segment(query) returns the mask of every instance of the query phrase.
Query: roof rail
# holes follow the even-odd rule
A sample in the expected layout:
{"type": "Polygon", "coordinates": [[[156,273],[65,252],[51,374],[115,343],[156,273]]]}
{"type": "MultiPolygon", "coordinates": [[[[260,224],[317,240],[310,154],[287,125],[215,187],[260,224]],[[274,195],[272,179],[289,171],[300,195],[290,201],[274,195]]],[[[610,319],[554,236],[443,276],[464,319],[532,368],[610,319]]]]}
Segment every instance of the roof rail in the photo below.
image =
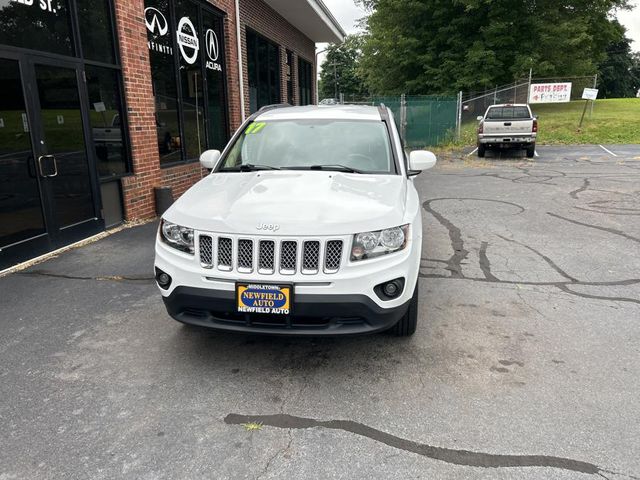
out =
{"type": "Polygon", "coordinates": [[[291,107],[292,106],[288,103],[281,103],[277,104],[265,105],[258,110],[258,112],[264,112],[275,109],[291,107]]]}

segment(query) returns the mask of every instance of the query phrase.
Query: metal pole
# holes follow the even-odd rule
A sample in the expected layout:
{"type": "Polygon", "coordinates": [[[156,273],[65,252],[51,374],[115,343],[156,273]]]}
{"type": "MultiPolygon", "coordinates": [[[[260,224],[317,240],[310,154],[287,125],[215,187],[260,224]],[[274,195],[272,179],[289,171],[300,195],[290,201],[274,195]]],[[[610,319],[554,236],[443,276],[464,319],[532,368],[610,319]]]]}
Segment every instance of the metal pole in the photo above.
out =
{"type": "Polygon", "coordinates": [[[495,86],[494,93],[494,99],[493,103],[494,105],[497,104],[497,86],[495,86]]]}
{"type": "Polygon", "coordinates": [[[529,103],[530,94],[532,81],[532,68],[530,68],[529,75],[528,87],[527,92],[527,98],[525,103],[529,103]]]}
{"type": "Polygon", "coordinates": [[[401,136],[403,141],[406,145],[406,117],[407,119],[406,112],[407,114],[406,107],[406,98],[405,94],[402,94],[401,97],[401,103],[400,101],[401,111],[400,119],[401,123],[401,136]]]}
{"type": "MultiPolygon", "coordinates": [[[[596,73],[594,77],[593,87],[594,89],[597,88],[597,82],[598,74],[596,73]]],[[[590,119],[593,114],[593,112],[595,101],[592,101],[591,104],[590,115],[590,119]]]]}
{"type": "Polygon", "coordinates": [[[316,52],[315,57],[315,66],[316,70],[315,83],[315,94],[316,106],[319,102],[319,93],[318,88],[319,84],[318,73],[318,56],[322,53],[327,52],[328,48],[316,52]]]}
{"type": "Polygon", "coordinates": [[[457,118],[457,131],[456,135],[458,140],[460,139],[461,135],[461,130],[462,108],[462,97],[463,93],[461,90],[458,95],[458,99],[457,118]]]}

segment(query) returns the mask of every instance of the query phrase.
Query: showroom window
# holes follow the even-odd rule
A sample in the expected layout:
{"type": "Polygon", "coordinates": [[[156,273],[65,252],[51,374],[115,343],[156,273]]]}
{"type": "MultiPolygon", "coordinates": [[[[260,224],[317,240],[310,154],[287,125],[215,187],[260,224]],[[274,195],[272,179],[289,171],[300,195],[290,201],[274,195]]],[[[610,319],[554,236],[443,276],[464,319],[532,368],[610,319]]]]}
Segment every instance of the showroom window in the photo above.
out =
{"type": "Polygon", "coordinates": [[[0,44],[66,55],[74,55],[71,24],[71,18],[68,0],[41,1],[37,0],[13,1],[0,0],[0,44]]]}
{"type": "Polygon", "coordinates": [[[265,38],[248,29],[246,33],[247,43],[247,49],[249,86],[250,108],[251,113],[259,110],[262,106],[280,103],[280,58],[278,46],[265,38]]]}
{"type": "Polygon", "coordinates": [[[209,148],[223,149],[228,137],[225,93],[224,56],[222,28],[222,16],[198,3],[187,0],[146,0],[144,12],[152,75],[157,135],[161,166],[168,166],[178,163],[197,160],[201,152],[209,148]]]}
{"type": "Polygon", "coordinates": [[[313,104],[312,94],[313,88],[312,89],[313,81],[313,68],[311,63],[300,58],[298,62],[298,79],[299,89],[300,105],[306,105],[313,104]]]}
{"type": "Polygon", "coordinates": [[[295,101],[293,93],[293,53],[287,49],[286,54],[286,61],[287,59],[286,68],[286,77],[287,99],[287,103],[290,105],[295,105],[295,101]]]}
{"type": "Polygon", "coordinates": [[[124,114],[121,75],[121,71],[117,61],[112,6],[110,0],[76,0],[80,38],[80,45],[85,62],[85,73],[89,105],[89,118],[98,173],[103,180],[124,175],[130,172],[126,122],[126,118],[124,114]]]}

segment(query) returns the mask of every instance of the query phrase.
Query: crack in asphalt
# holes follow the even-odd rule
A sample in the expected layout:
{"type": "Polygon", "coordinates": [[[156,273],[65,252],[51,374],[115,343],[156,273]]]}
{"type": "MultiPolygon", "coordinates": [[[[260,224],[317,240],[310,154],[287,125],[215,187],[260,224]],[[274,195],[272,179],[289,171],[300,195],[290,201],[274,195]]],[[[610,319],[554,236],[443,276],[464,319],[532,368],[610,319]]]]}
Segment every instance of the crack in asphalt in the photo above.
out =
{"type": "Polygon", "coordinates": [[[499,279],[492,274],[490,262],[487,255],[488,242],[484,241],[481,243],[481,247],[479,251],[479,264],[482,271],[486,279],[490,281],[499,281],[499,279]]]}
{"type": "MultiPolygon", "coordinates": [[[[497,200],[462,197],[447,197],[427,200],[423,204],[423,208],[433,216],[449,233],[451,244],[454,254],[446,261],[432,258],[424,259],[433,262],[447,263],[445,269],[451,271],[451,276],[419,272],[419,277],[433,279],[461,279],[481,282],[512,285],[545,286],[556,287],[565,293],[587,299],[605,300],[638,304],[640,300],[627,297],[611,297],[581,293],[567,287],[572,285],[581,286],[602,286],[609,287],[634,285],[640,283],[640,279],[630,279],[614,281],[586,281],[580,280],[566,272],[549,257],[536,249],[519,241],[496,234],[499,238],[505,241],[517,244],[531,251],[541,258],[557,273],[567,280],[565,281],[545,282],[514,280],[503,280],[496,277],[491,271],[491,265],[487,255],[488,242],[482,241],[479,253],[479,265],[484,277],[466,277],[462,270],[462,261],[468,257],[469,251],[465,249],[460,228],[431,206],[432,202],[444,200],[462,200],[485,201],[505,204],[516,207],[520,210],[517,215],[525,211],[522,206],[509,202],[497,200]]],[[[614,229],[592,225],[569,219],[547,211],[548,215],[577,224],[606,231],[636,241],[640,240],[621,231],[614,229]]]]}
{"type": "Polygon", "coordinates": [[[453,250],[453,254],[447,261],[447,265],[446,269],[450,271],[453,278],[465,278],[462,269],[462,262],[468,258],[469,251],[464,248],[464,243],[460,229],[451,222],[444,216],[431,207],[431,203],[438,201],[455,200],[467,200],[488,202],[504,204],[517,208],[519,212],[513,215],[517,215],[525,211],[524,207],[511,202],[491,199],[460,197],[444,197],[427,200],[423,204],[423,208],[433,216],[441,225],[447,229],[453,250]]]}
{"type": "Polygon", "coordinates": [[[587,223],[581,222],[577,220],[570,219],[554,213],[550,212],[545,212],[550,216],[578,225],[603,231],[626,238],[627,239],[635,242],[640,243],[640,238],[635,237],[628,234],[620,230],[607,227],[604,227],[587,223]]]}
{"type": "Polygon", "coordinates": [[[575,199],[578,199],[578,194],[585,191],[589,189],[590,185],[590,179],[588,178],[584,178],[583,181],[583,185],[579,188],[569,193],[570,196],[575,199]]]}
{"type": "Polygon", "coordinates": [[[15,275],[26,276],[39,276],[64,279],[77,280],[108,281],[118,282],[135,281],[142,281],[146,282],[156,280],[152,277],[144,276],[123,276],[117,275],[95,276],[81,276],[62,274],[58,274],[44,271],[34,270],[36,271],[16,272],[15,275]]]}
{"type": "Polygon", "coordinates": [[[528,467],[551,468],[580,473],[603,476],[603,472],[623,476],[636,480],[640,478],[632,475],[610,470],[589,462],[562,457],[543,455],[522,455],[494,454],[482,452],[434,446],[405,439],[352,420],[332,420],[324,421],[285,414],[261,415],[246,415],[230,413],[224,418],[224,422],[229,425],[237,425],[254,422],[267,426],[291,430],[300,429],[322,428],[343,431],[371,439],[391,447],[455,465],[482,468],[517,468],[528,467]]]}

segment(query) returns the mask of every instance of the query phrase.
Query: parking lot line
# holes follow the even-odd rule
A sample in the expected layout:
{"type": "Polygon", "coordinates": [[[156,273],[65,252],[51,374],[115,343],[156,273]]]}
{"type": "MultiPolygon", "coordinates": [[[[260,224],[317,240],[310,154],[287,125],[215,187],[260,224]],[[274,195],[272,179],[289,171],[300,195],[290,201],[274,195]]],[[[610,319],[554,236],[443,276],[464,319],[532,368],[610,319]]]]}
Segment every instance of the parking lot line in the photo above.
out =
{"type": "Polygon", "coordinates": [[[470,156],[475,153],[478,149],[477,146],[475,149],[468,154],[466,155],[469,156],[470,156]]]}
{"type": "Polygon", "coordinates": [[[615,157],[617,157],[617,155],[603,146],[604,145],[599,145],[604,151],[615,157]]]}

